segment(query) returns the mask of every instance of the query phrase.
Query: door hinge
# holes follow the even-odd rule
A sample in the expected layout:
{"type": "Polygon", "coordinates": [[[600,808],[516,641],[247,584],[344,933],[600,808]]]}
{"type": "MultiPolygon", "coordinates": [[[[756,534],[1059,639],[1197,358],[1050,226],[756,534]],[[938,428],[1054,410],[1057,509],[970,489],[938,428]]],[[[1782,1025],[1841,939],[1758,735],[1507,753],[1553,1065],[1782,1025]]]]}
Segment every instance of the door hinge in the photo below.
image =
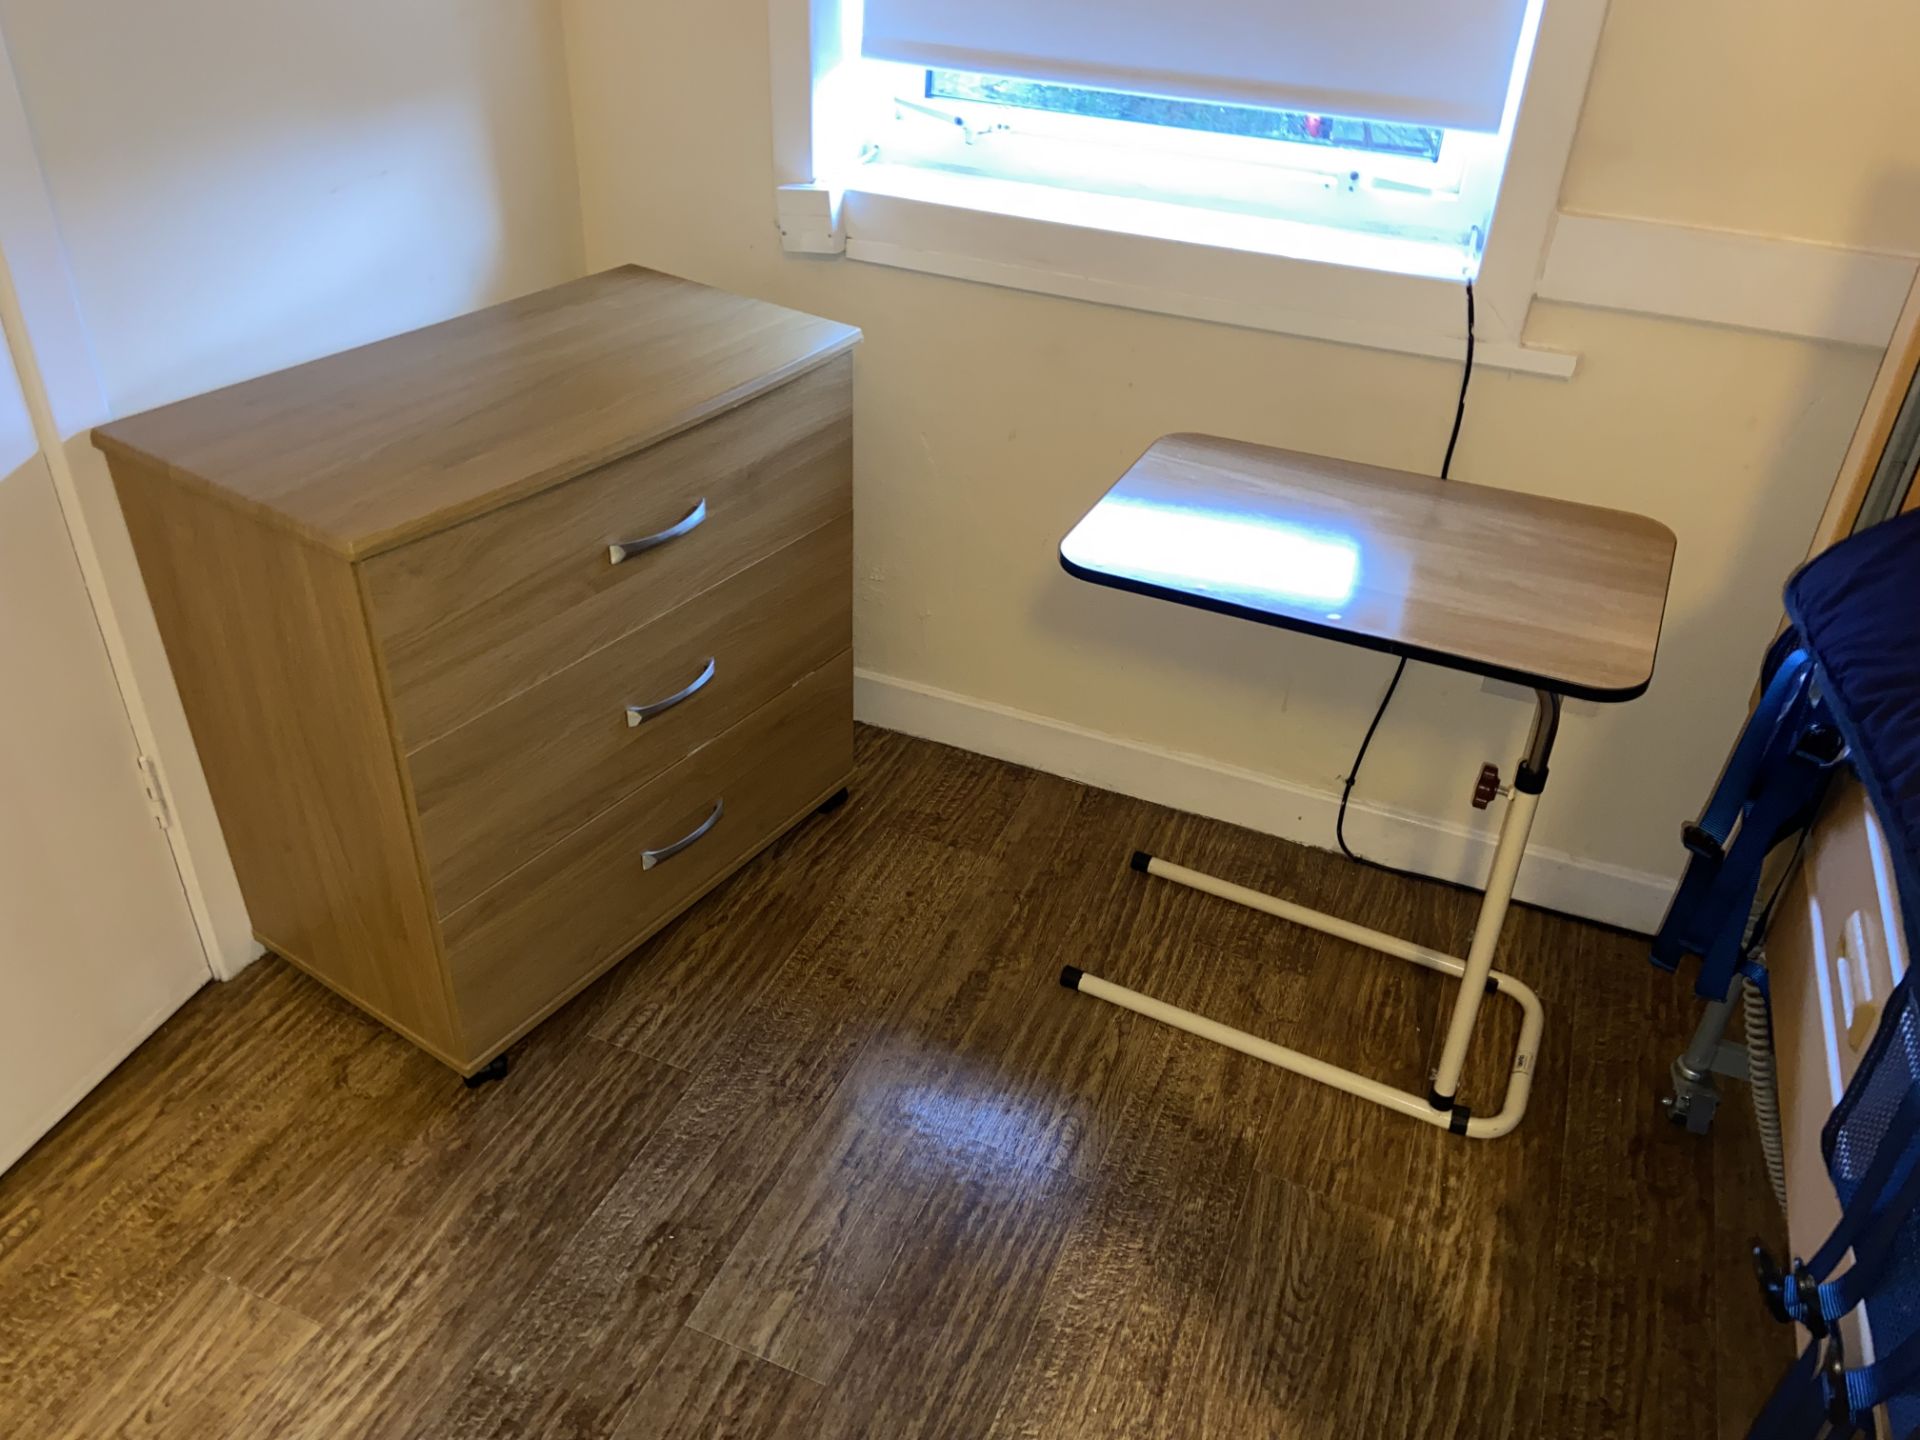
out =
{"type": "Polygon", "coordinates": [[[142,754],[136,760],[149,806],[158,828],[163,831],[170,831],[173,823],[169,798],[158,764],[153,757],[142,754]]]}

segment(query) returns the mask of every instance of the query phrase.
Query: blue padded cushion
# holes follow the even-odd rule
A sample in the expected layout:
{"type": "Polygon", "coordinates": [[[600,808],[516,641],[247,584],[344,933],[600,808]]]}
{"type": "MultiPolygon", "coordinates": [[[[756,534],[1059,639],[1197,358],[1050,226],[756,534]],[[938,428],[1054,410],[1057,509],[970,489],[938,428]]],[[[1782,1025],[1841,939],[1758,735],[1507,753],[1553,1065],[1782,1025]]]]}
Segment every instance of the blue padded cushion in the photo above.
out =
{"type": "Polygon", "coordinates": [[[1814,558],[1791,578],[1784,593],[1787,612],[1811,654],[1829,708],[1851,753],[1851,762],[1886,832],[1903,912],[1909,964],[1920,963],[1920,510],[1867,528],[1814,558]]]}

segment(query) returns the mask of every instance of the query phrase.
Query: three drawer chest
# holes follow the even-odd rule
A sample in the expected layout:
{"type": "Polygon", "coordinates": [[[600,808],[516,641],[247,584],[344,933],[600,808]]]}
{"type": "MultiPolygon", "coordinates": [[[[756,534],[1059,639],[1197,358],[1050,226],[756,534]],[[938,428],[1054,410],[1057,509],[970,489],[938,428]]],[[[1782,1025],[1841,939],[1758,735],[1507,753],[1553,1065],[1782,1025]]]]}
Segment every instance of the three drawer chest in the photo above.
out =
{"type": "Polygon", "coordinates": [[[860,334],[848,327],[630,266],[114,423],[98,432],[258,939],[468,1077],[846,783],[851,766],[851,351],[860,334]]]}

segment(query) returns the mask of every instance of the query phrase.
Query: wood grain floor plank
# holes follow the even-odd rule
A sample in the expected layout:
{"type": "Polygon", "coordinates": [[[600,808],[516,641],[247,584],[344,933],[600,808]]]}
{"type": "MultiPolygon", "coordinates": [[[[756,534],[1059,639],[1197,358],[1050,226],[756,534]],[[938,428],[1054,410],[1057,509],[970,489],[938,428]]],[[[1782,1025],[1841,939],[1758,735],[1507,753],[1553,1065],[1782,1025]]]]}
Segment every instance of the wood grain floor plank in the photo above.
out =
{"type": "Polygon", "coordinates": [[[801,938],[830,903],[840,875],[796,872],[778,846],[749,863],[726,887],[704,899],[647,944],[615,972],[615,990],[595,1031],[596,1037],[691,1071],[702,1067],[717,1051],[743,1011],[757,1001],[801,938]]]}
{"type": "Polygon", "coordinates": [[[956,1183],[968,1157],[914,1128],[910,1112],[870,1105],[832,1106],[794,1151],[782,1176],[763,1200],[687,1320],[690,1327],[815,1381],[830,1380],[852,1342],[854,1331],[933,1191],[956,1183]]]}
{"type": "MultiPolygon", "coordinates": [[[[610,1041],[696,1070],[706,1063],[732,1064],[739,1028],[781,1007],[783,989],[834,946],[892,947],[889,956],[863,950],[838,962],[868,984],[867,968],[882,982],[903,956],[916,956],[913,925],[940,922],[952,900],[970,881],[977,859],[934,841],[885,832],[882,840],[840,822],[859,819],[854,802],[803,827],[805,844],[760,857],[743,872],[744,887],[732,884],[707,899],[667,935],[662,954],[646,948],[624,967],[594,1032],[610,1041]],[[699,1021],[682,1025],[682,1016],[698,1012],[699,1021]],[[863,849],[854,837],[862,832],[871,837],[863,849]]],[[[886,984],[882,1008],[894,991],[886,984]]]]}
{"type": "Polygon", "coordinates": [[[1546,1432],[1581,1440],[1587,1437],[1708,1434],[1714,1429],[1711,1159],[1710,1147],[1666,1122],[1658,1104],[1672,1058],[1683,1047],[1696,1014],[1690,988],[1648,966],[1644,942],[1591,929],[1583,931],[1586,984],[1575,997],[1574,1032],[1580,1043],[1571,1057],[1561,1183],[1550,1204],[1559,1221],[1555,1261],[1558,1283],[1541,1378],[1546,1432]]]}
{"type": "Polygon", "coordinates": [[[247,1415],[254,1433],[288,1437],[397,1436],[435,1430],[453,1410],[462,1380],[483,1348],[516,1320],[522,1297],[551,1263],[679,1098],[685,1078],[656,1062],[581,1036],[554,1065],[523,1077],[527,1089],[522,1105],[492,1140],[469,1182],[443,1192],[414,1230],[410,1246],[387,1257],[316,1347],[310,1367],[265,1391],[247,1415]]]}
{"type": "Polygon", "coordinates": [[[875,854],[885,855],[894,836],[946,846],[983,856],[992,855],[1034,772],[862,726],[856,736],[857,781],[841,809],[798,826],[755,859],[723,890],[696,906],[621,967],[592,1033],[687,1070],[697,1069],[715,1051],[736,1019],[763,992],[792,948],[875,854]]]}
{"type": "Polygon", "coordinates": [[[975,1033],[985,1024],[998,1036],[1039,1003],[1053,1008],[1069,996],[1056,985],[1058,955],[1023,944],[1016,950],[999,943],[1005,936],[1024,936],[1029,923],[1045,936],[1059,929],[1052,916],[1071,912],[1078,898],[1055,882],[1066,877],[1047,863],[1072,828],[1072,814],[1055,803],[1072,789],[1041,776],[1027,802],[1017,811],[996,841],[997,856],[984,861],[965,893],[917,955],[900,955],[892,1005],[879,1013],[848,1084],[852,1090],[948,1096],[972,1123],[967,1139],[1025,1148],[1060,1143],[1059,1130],[1077,1132],[1054,1104],[1022,1092],[1039,1082],[1052,1094],[1063,1086],[1028,1075],[1011,1087],[1000,1082],[999,1041],[975,1033]]]}
{"type": "Polygon", "coordinates": [[[178,1107],[152,1126],[112,1183],[82,1182],[77,1205],[51,1207],[56,1219],[17,1251],[0,1302],[0,1388],[13,1402],[59,1416],[83,1398],[99,1368],[136,1342],[202,1274],[205,1256],[223,1230],[278,1202],[287,1177],[319,1164],[375,1100],[354,1090],[359,1079],[371,1077],[376,1094],[399,1042],[363,1018],[317,1002],[288,1008],[301,1021],[269,1026],[276,1040],[244,1075],[235,1070],[223,1094],[178,1107]]]}
{"type": "Polygon", "coordinates": [[[715,1067],[742,1074],[763,1075],[796,1090],[808,1089],[814,1070],[833,1070],[838,1059],[856,1054],[916,969],[916,963],[945,929],[950,914],[968,891],[984,861],[933,842],[891,835],[884,846],[837,892],[779,970],[761,1001],[748,1008],[726,1033],[715,1067]]]}
{"type": "MultiPolygon", "coordinates": [[[[1758,1128],[1747,1087],[1721,1081],[1723,1099],[1711,1132],[1714,1222],[1712,1227],[1714,1335],[1717,1431],[1722,1440],[1743,1440],[1779,1379],[1797,1356],[1793,1330],[1774,1321],[1762,1302],[1753,1275],[1749,1249],[1756,1239],[1777,1256],[1788,1252],[1787,1224],[1767,1178],[1758,1128]]],[[[1742,1028],[1737,1020],[1733,1040],[1742,1040],[1742,1028]]]]}
{"type": "Polygon", "coordinates": [[[479,1353],[443,1419],[451,1433],[531,1434],[577,1440],[610,1435],[653,1374],[725,1256],[818,1113],[822,1096],[795,1093],[766,1081],[709,1077],[695,1080],[676,1108],[524,1296],[479,1353]]]}
{"type": "Polygon", "coordinates": [[[559,1403],[569,1425],[582,1434],[601,1433],[623,1413],[820,1116],[910,971],[911,959],[929,947],[985,861],[931,841],[891,835],[801,939],[768,990],[739,1018],[679,1105],[529,1297],[517,1324],[487,1349],[477,1368],[520,1412],[559,1403]]]}
{"type": "MultiPolygon", "coordinates": [[[[1122,1141],[1110,1150],[1069,1233],[991,1432],[995,1440],[1041,1440],[1048,1436],[1152,1433],[1166,1391],[1183,1383],[1173,1369],[1179,1334],[1218,1281],[1253,1171],[1265,1109],[1273,1101],[1275,1075],[1257,1062],[1182,1033],[1133,1037],[1143,1062],[1129,1077],[1130,1104],[1122,1141]]],[[[1214,981],[1193,987],[1195,1005],[1220,1010],[1245,963],[1229,955],[1187,952],[1188,972],[1214,981]]]]}
{"type": "Polygon", "coordinates": [[[968,1144],[971,1165],[957,1183],[939,1188],[913,1228],[863,1322],[837,1377],[797,1433],[819,1440],[857,1440],[886,1435],[891,1440],[976,1440],[997,1405],[1026,1341],[1067,1232],[1085,1202],[1085,1182],[1045,1166],[1027,1163],[987,1146],[968,1144]]]}
{"type": "Polygon", "coordinates": [[[1503,1372],[1498,1349],[1500,1235],[1490,1227],[1459,1223],[1425,1230],[1398,1224],[1261,1173],[1250,1192],[1214,1312],[1187,1327],[1176,1367],[1193,1382],[1172,1390],[1157,1432],[1286,1436],[1417,1436],[1424,1440],[1493,1440],[1493,1436],[1560,1435],[1555,1429],[1516,1430],[1505,1413],[1512,1389],[1530,1381],[1522,1365],[1503,1372]]]}
{"type": "MultiPolygon", "coordinates": [[[[1305,1053],[1418,1094],[1424,1094],[1430,1081],[1429,1051],[1455,991],[1447,978],[1324,934],[1306,938],[1308,984],[1299,1011],[1301,1022],[1269,1037],[1305,1053]]],[[[1305,1079],[1289,1079],[1286,1104],[1277,1110],[1266,1163],[1291,1182],[1390,1217],[1400,1212],[1413,1179],[1415,1157],[1429,1152],[1434,1136],[1380,1107],[1305,1079]]],[[[1462,954],[1471,930],[1472,898],[1442,886],[1397,880],[1350,863],[1331,866],[1317,908],[1453,954],[1462,954]]],[[[1275,920],[1277,928],[1298,933],[1297,928],[1275,920]]]]}
{"type": "Polygon", "coordinates": [[[893,833],[950,845],[982,856],[998,854],[1001,835],[1039,773],[982,755],[862,725],[856,735],[856,785],[852,788],[863,809],[853,815],[856,836],[864,824],[878,824],[893,833]]]}
{"type": "Polygon", "coordinates": [[[804,1433],[799,1422],[817,1401],[817,1384],[691,1329],[677,1334],[613,1440],[776,1440],[804,1433]]]}
{"type": "Polygon", "coordinates": [[[254,966],[232,983],[203,990],[0,1180],[0,1277],[7,1277],[55,1248],[72,1248],[71,1233],[113,1210],[132,1189],[165,1170],[204,1133],[224,1127],[224,1117],[250,1102],[240,1078],[262,1063],[262,1047],[289,1050],[278,1066],[305,1069],[331,1055],[331,1047],[358,1028],[309,981],[283,965],[254,966]],[[52,1193],[62,1197],[57,1211],[44,1204],[52,1193]]]}
{"type": "MultiPolygon", "coordinates": [[[[1358,1207],[1339,1205],[1322,1195],[1256,1170],[1215,1284],[1198,1298],[1196,1319],[1180,1329],[1172,1364],[1185,1381],[1162,1392],[1161,1412],[1150,1425],[1129,1431],[1091,1429],[1087,1435],[1140,1434],[1324,1438],[1391,1433],[1345,1425],[1343,1411],[1379,1377],[1364,1373],[1357,1340],[1375,1333],[1380,1287],[1366,1277],[1382,1275],[1395,1243],[1392,1224],[1358,1207]]],[[[1409,1348],[1430,1338],[1400,1337],[1409,1348]]]]}
{"type": "MultiPolygon", "coordinates": [[[[1472,1342],[1457,1359],[1479,1404],[1462,1436],[1521,1437],[1542,1434],[1543,1400],[1531,1379],[1544,1367],[1546,1335],[1562,1282],[1555,1243],[1561,1220],[1546,1198],[1560,1194],[1568,1104],[1568,1069],[1572,1032],[1571,1004],[1548,1005],[1527,1114],[1518,1131],[1495,1141],[1467,1141],[1438,1129],[1414,1127],[1408,1188],[1394,1218],[1438,1265],[1455,1269],[1464,1290],[1501,1297],[1502,1304],[1474,1309],[1463,1329],[1472,1342]]],[[[1503,1103],[1521,1023],[1518,1005],[1496,996],[1484,1003],[1462,1080],[1461,1095],[1477,1113],[1490,1113],[1503,1103]]],[[[1577,970],[1579,954],[1569,949],[1569,921],[1520,906],[1509,914],[1509,941],[1501,958],[1532,983],[1545,963],[1577,970]]],[[[1436,1063],[1444,1034],[1436,1028],[1428,1063],[1436,1063]]]]}
{"type": "Polygon", "coordinates": [[[296,1365],[319,1329],[312,1322],[218,1278],[203,1275],[160,1315],[127,1357],[93,1382],[86,1407],[61,1432],[73,1440],[200,1440],[229,1435],[259,1391],[277,1371],[296,1365]]]}
{"type": "MultiPolygon", "coordinates": [[[[950,1181],[939,1144],[928,1144],[896,1109],[864,1103],[857,1088],[850,1104],[834,1104],[810,1132],[712,1280],[688,1325],[815,1380],[828,1380],[849,1341],[849,1330],[892,1261],[901,1228],[910,1223],[933,1188],[950,1181]]],[[[925,839],[898,839],[889,852],[903,861],[899,869],[875,866],[860,878],[846,907],[835,910],[801,946],[794,972],[864,976],[868,1003],[885,1009],[914,966],[900,966],[896,956],[922,956],[947,927],[948,912],[968,895],[968,882],[987,861],[959,862],[925,839]]]]}
{"type": "MultiPolygon", "coordinates": [[[[379,1269],[415,1243],[417,1233],[449,1190],[469,1183],[477,1163],[535,1087],[522,1083],[468,1091],[431,1058],[402,1042],[395,1057],[408,1082],[395,1087],[346,1131],[341,1141],[305,1173],[287,1173],[283,1201],[235,1223],[209,1246],[205,1268],[323,1325],[332,1325],[368,1286],[379,1269]]],[[[543,1067],[559,1051],[536,1041],[520,1057],[519,1082],[543,1067]]]]}
{"type": "MultiPolygon", "coordinates": [[[[1313,932],[1251,909],[1165,881],[1129,873],[1133,911],[1126,942],[1114,959],[1157,994],[1180,979],[1179,950],[1190,941],[1289,974],[1304,976],[1311,971],[1317,937],[1313,932]]],[[[1327,852],[1292,845],[1250,831],[1155,806],[1130,806],[1125,833],[1133,842],[1116,848],[1111,863],[1117,868],[1136,849],[1297,904],[1318,907],[1338,881],[1340,862],[1327,852]]],[[[1118,968],[1108,977],[1133,986],[1118,968]]]]}
{"type": "MultiPolygon", "coordinates": [[[[1116,837],[1154,836],[1170,812],[1042,776],[1003,835],[1004,884],[966,908],[880,1031],[851,1083],[938,1096],[951,1115],[965,1118],[969,1139],[1082,1175],[1093,1174],[1120,1133],[1131,1096],[1125,1078],[1136,1065],[1155,1065],[1171,1031],[1059,987],[1058,975],[1065,964],[1108,974],[1162,973],[1176,998],[1191,981],[1189,954],[1235,945],[1239,916],[1181,908],[1196,895],[1149,882],[1129,869],[1116,837]]],[[[1286,995],[1294,978],[1281,967],[1246,996],[1286,995]]]]}
{"type": "Polygon", "coordinates": [[[416,1048],[372,1027],[379,1040],[377,1073],[356,1074],[357,1065],[342,1065],[342,1102],[355,1105],[337,1143],[302,1170],[284,1171],[277,1203],[227,1226],[205,1256],[207,1269],[329,1326],[386,1263],[414,1242],[415,1232],[449,1191],[465,1187],[496,1136],[515,1127],[525,1105],[542,1103],[549,1091],[534,1078],[565,1064],[577,1035],[589,1030],[607,985],[603,981],[515,1049],[513,1083],[469,1090],[416,1048]]]}
{"type": "Polygon", "coordinates": [[[1386,1252],[1359,1260],[1347,1282],[1354,1305],[1370,1317],[1365,1333],[1346,1355],[1348,1369],[1335,1388],[1343,1403],[1332,1414],[1359,1434],[1420,1436],[1424,1440],[1527,1440],[1550,1431],[1522,1427],[1516,1412],[1534,1413],[1527,1396],[1535,1369],[1528,1359],[1532,1338],[1503,1272],[1506,1238],[1462,1211],[1451,1225],[1395,1226],[1386,1252]]]}

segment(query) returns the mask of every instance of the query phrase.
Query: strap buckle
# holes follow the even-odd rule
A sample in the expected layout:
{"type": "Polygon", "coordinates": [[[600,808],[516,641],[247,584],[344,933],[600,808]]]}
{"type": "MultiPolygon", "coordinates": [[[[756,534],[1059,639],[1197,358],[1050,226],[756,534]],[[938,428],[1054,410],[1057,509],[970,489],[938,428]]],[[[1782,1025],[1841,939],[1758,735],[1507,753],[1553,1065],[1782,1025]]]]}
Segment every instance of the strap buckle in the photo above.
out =
{"type": "Polygon", "coordinates": [[[1681,834],[1683,845],[1691,853],[1715,864],[1722,862],[1726,856],[1723,844],[1697,821],[1683,823],[1681,834]]]}
{"type": "Polygon", "coordinates": [[[1825,1339],[1823,1352],[1816,1375],[1825,1403],[1826,1416],[1837,1435],[1850,1436],[1858,1432],[1859,1417],[1854,1412],[1846,1381],[1844,1345],[1837,1333],[1825,1339]]]}
{"type": "Polygon", "coordinates": [[[1833,768],[1849,758],[1849,748],[1835,726],[1815,721],[1805,726],[1793,743],[1792,752],[1795,757],[1804,760],[1822,770],[1833,768]]]}
{"type": "Polygon", "coordinates": [[[1792,1320],[1784,1300],[1785,1278],[1780,1267],[1763,1244],[1756,1240],[1751,1244],[1750,1257],[1757,1285],[1769,1312],[1778,1323],[1788,1323],[1792,1320]]]}
{"type": "Polygon", "coordinates": [[[1817,1283],[1801,1261],[1794,1259],[1785,1271],[1757,1239],[1751,1245],[1751,1260],[1757,1283],[1770,1314],[1780,1323],[1799,1322],[1816,1340],[1828,1337],[1830,1328],[1821,1312],[1817,1283]]]}

